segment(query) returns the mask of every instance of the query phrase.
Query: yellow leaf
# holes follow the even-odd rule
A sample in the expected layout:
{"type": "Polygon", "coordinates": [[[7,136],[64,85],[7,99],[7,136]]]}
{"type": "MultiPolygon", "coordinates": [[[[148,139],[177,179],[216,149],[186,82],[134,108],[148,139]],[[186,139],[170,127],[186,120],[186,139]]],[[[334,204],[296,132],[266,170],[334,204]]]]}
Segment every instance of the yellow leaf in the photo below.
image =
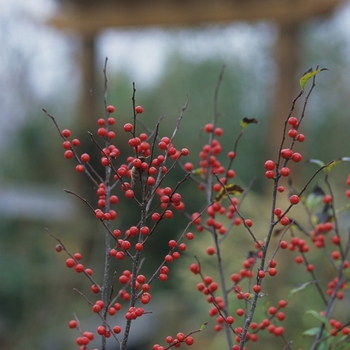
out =
{"type": "Polygon", "coordinates": [[[310,69],[306,71],[300,79],[300,85],[303,92],[308,81],[317,74],[321,72],[321,71],[328,70],[327,68],[318,69],[314,71],[313,70],[311,67],[310,69]]]}
{"type": "Polygon", "coordinates": [[[219,202],[223,199],[227,197],[227,194],[232,195],[239,194],[243,192],[244,191],[243,188],[238,185],[234,184],[229,184],[222,187],[218,193],[215,198],[216,201],[219,202]]]}
{"type": "Polygon", "coordinates": [[[248,118],[246,117],[242,119],[240,123],[242,130],[243,130],[249,125],[247,124],[251,124],[253,123],[257,124],[260,122],[257,119],[253,118],[248,118]]]}

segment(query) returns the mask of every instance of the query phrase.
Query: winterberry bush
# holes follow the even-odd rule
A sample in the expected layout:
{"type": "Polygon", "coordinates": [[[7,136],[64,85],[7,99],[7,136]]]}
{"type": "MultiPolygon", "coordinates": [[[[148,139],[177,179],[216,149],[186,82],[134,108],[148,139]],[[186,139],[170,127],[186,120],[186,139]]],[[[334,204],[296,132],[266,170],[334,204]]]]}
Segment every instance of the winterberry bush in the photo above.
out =
{"type": "MultiPolygon", "coordinates": [[[[204,125],[203,130],[206,140],[200,149],[197,161],[188,161],[189,149],[177,145],[181,121],[185,114],[187,102],[181,111],[171,135],[160,135],[161,117],[154,128],[147,127],[144,108],[136,105],[136,89],[133,85],[132,101],[133,113],[131,121],[122,126],[114,116],[117,108],[107,103],[106,59],[104,70],[104,117],[97,120],[97,131],[87,133],[98,154],[99,168],[92,165],[93,155],[80,150],[80,141],[67,129],[61,129],[54,117],[45,111],[52,120],[63,140],[64,158],[75,160],[75,171],[90,179],[93,190],[96,194],[96,203],[91,203],[78,193],[70,190],[65,191],[78,198],[99,222],[105,237],[103,276],[95,276],[92,269],[84,266],[84,255],[79,252],[72,253],[56,234],[47,229],[48,233],[57,241],[56,251],[67,253],[66,266],[89,280],[92,290],[75,290],[86,301],[100,323],[97,329],[85,329],[79,315],[67,322],[69,328],[78,330],[76,341],[79,350],[87,349],[94,338],[101,337],[101,350],[106,349],[106,338],[114,338],[117,349],[127,349],[131,327],[138,318],[147,318],[152,311],[155,281],[166,282],[175,262],[184,255],[189,244],[194,251],[205,233],[209,234],[212,243],[203,253],[212,258],[210,273],[198,254],[192,255],[188,273],[192,275],[192,289],[201,294],[208,304],[208,314],[199,325],[194,324],[192,329],[170,330],[174,332],[153,346],[153,350],[160,350],[190,346],[210,327],[223,336],[228,350],[261,349],[261,339],[275,342],[283,349],[304,348],[303,344],[293,344],[293,331],[283,326],[288,314],[309,315],[314,318],[314,327],[304,330],[303,336],[311,339],[311,349],[349,349],[350,315],[337,311],[346,308],[346,291],[349,285],[349,264],[350,234],[349,223],[340,218],[350,207],[336,196],[332,180],[334,166],[350,160],[346,157],[325,161],[315,159],[303,160],[302,147],[306,137],[302,132],[302,125],[310,96],[315,87],[315,75],[322,70],[308,70],[301,80],[302,90],[294,100],[281,132],[281,142],[275,158],[257,165],[257,176],[265,177],[271,192],[264,204],[270,214],[255,225],[254,220],[247,216],[242,205],[252,192],[254,181],[245,187],[235,182],[235,161],[239,152],[239,143],[248,128],[257,127],[259,122],[254,117],[241,119],[230,149],[224,150],[220,142],[227,130],[219,126],[217,100],[224,69],[220,74],[214,97],[214,115],[212,121],[204,125]],[[188,220],[180,233],[172,232],[173,236],[164,248],[156,269],[146,276],[143,271],[148,262],[144,257],[145,252],[154,249],[152,242],[162,235],[162,222],[176,220],[181,215],[188,220]],[[295,263],[304,267],[305,275],[300,274],[300,281],[284,295],[274,295],[273,290],[278,290],[278,275],[288,276],[288,268],[283,262],[289,254],[295,263]],[[239,269],[230,271],[228,262],[236,259],[242,247],[232,244],[229,255],[224,248],[228,241],[235,242],[238,228],[242,229],[249,242],[249,247],[239,269]],[[320,310],[309,309],[306,303],[298,310],[289,308],[290,300],[307,292],[322,301],[320,310]],[[118,206],[129,207],[138,212],[139,220],[123,232],[117,224],[124,219],[118,216],[118,206]],[[189,212],[180,190],[185,182],[191,182],[198,194],[188,199],[197,205],[197,212],[189,212]],[[294,173],[304,166],[314,167],[314,174],[299,188],[292,181],[294,173]],[[117,135],[121,132],[128,134],[128,153],[122,154],[117,135]],[[184,171],[173,187],[167,183],[170,174],[177,167],[184,171]],[[125,315],[122,324],[114,321],[116,313],[125,315]],[[120,263],[125,263],[129,268],[121,272],[120,263]],[[307,81],[312,80],[309,90],[304,92],[307,81]],[[300,111],[298,117],[295,109],[298,103],[300,111]]],[[[350,174],[345,176],[341,197],[350,198],[350,174]]]]}

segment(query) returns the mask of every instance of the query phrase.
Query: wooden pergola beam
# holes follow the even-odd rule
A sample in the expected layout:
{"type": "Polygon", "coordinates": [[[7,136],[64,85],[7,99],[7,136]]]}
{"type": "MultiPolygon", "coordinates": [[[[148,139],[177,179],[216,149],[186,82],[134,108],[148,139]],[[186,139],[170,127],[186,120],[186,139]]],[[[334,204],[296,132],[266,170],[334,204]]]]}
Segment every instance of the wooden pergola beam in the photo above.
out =
{"type": "Polygon", "coordinates": [[[50,24],[60,29],[76,30],[81,34],[92,34],[107,28],[141,27],[154,26],[191,26],[206,23],[215,23],[237,21],[246,21],[269,20],[275,21],[281,24],[288,24],[301,22],[314,16],[327,15],[344,0],[229,0],[178,0],[174,1],[166,0],[150,0],[146,1],[130,0],[128,1],[116,1],[112,2],[106,1],[86,2],[85,5],[74,6],[65,9],[62,5],[62,11],[49,20],[50,24]]]}

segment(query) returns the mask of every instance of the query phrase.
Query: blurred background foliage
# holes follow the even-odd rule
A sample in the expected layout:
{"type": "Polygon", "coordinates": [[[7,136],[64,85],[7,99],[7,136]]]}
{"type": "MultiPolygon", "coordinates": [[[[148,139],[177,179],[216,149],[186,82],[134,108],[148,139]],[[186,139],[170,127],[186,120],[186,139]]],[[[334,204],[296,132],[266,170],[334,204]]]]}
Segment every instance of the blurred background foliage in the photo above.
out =
{"type": "MultiPolygon", "coordinates": [[[[67,323],[76,311],[84,329],[94,330],[100,321],[91,314],[86,303],[72,288],[89,291],[90,286],[85,278],[65,268],[65,254],[55,254],[55,243],[44,230],[46,226],[64,242],[72,253],[79,251],[83,254],[83,263],[94,269],[96,277],[101,275],[103,267],[103,232],[87,207],[76,199],[63,194],[63,187],[85,193],[92,202],[96,200],[94,193],[86,193],[87,182],[75,171],[73,161],[64,160],[60,137],[48,117],[41,110],[42,106],[55,115],[61,128],[71,128],[82,140],[81,152],[88,149],[98,154],[77,121],[78,99],[78,77],[74,59],[76,39],[72,36],[66,43],[67,61],[55,88],[48,95],[33,88],[33,72],[23,69],[34,57],[18,54],[20,50],[8,41],[4,45],[3,63],[7,63],[12,80],[3,72],[1,83],[7,89],[0,101],[4,108],[1,115],[4,134],[0,154],[2,167],[0,180],[2,196],[0,230],[1,234],[0,261],[2,281],[0,289],[0,341],[2,349],[72,349],[77,333],[68,330],[67,323]],[[10,62],[14,56],[24,71],[18,74],[10,62]]],[[[121,130],[124,123],[131,120],[132,80],[137,84],[136,102],[144,107],[143,122],[152,127],[161,115],[165,116],[160,128],[160,136],[170,136],[187,97],[189,104],[174,143],[178,148],[187,147],[191,152],[189,159],[198,165],[197,155],[206,136],[201,134],[202,126],[211,121],[214,113],[214,92],[222,66],[226,65],[218,99],[219,120],[217,125],[225,130],[221,142],[224,150],[221,160],[225,161],[226,155],[240,131],[239,122],[243,117],[256,118],[261,123],[249,127],[240,143],[234,166],[237,183],[246,188],[256,176],[252,190],[241,208],[245,216],[253,219],[260,239],[264,238],[268,223],[269,185],[265,179],[263,166],[269,144],[269,124],[274,122],[271,118],[276,67],[273,58],[273,47],[276,36],[273,25],[259,24],[244,25],[251,42],[246,42],[248,54],[228,52],[223,41],[211,48],[209,38],[227,34],[228,28],[242,29],[242,24],[195,29],[164,31],[161,36],[170,42],[161,74],[150,83],[138,79],[132,66],[124,70],[108,69],[108,102],[116,106],[116,143],[124,157],[131,155],[126,143],[127,137],[121,130]],[[196,45],[207,48],[194,53],[196,45]]],[[[313,21],[303,26],[299,33],[300,75],[307,69],[318,64],[330,70],[317,77],[317,85],[310,101],[302,128],[307,140],[298,147],[305,159],[315,158],[327,161],[350,153],[348,138],[350,129],[349,106],[349,31],[338,25],[339,18],[334,18],[313,21]]],[[[155,337],[147,341],[162,342],[164,335],[194,330],[209,319],[205,298],[199,298],[196,289],[198,278],[189,273],[188,266],[197,254],[208,274],[215,275],[214,258],[206,256],[205,249],[211,243],[208,233],[196,233],[196,238],[182,259],[172,264],[169,283],[154,282],[160,302],[151,305],[155,315],[149,316],[155,326],[150,331],[155,337]],[[158,309],[162,318],[155,318],[158,309]]],[[[286,311],[286,338],[294,340],[295,347],[308,348],[308,340],[301,337],[301,331],[315,325],[314,319],[296,312],[305,308],[320,309],[320,300],[305,292],[302,298],[294,297],[286,311]]],[[[302,267],[293,265],[294,255],[277,260],[285,269],[268,286],[266,302],[276,305],[279,299],[285,299],[295,285],[308,280],[307,274],[302,275],[302,267]]],[[[167,249],[167,241],[183,231],[187,220],[178,214],[177,219],[160,225],[161,235],[151,243],[154,248],[143,266],[143,273],[148,276],[161,261],[167,249]]],[[[236,272],[252,245],[243,228],[239,228],[227,239],[225,269],[228,274],[236,272]]],[[[223,334],[215,334],[212,329],[214,322],[210,322],[204,334],[196,338],[194,348],[223,349],[223,334]]],[[[204,196],[198,196],[194,184],[187,181],[181,187],[189,213],[204,208],[204,196]]],[[[139,221],[138,208],[117,205],[118,218],[114,224],[123,231],[139,221]]],[[[101,115],[95,118],[103,117],[103,95],[102,57],[107,50],[101,37],[100,59],[96,66],[102,77],[92,93],[100,95],[101,115]]],[[[315,166],[299,164],[296,186],[314,172],[315,166]]],[[[333,176],[334,184],[343,184],[349,169],[348,165],[339,165],[333,176]]],[[[177,168],[166,183],[174,186],[184,174],[177,168]]],[[[280,349],[281,343],[261,340],[259,348],[280,349]]],[[[145,324],[135,321],[135,338],[144,336],[145,324]]],[[[46,78],[37,72],[35,86],[47,85],[46,78]]],[[[128,267],[122,263],[112,262],[118,273],[128,267]]],[[[142,39],[143,32],[134,32],[134,43],[142,39]]],[[[331,275],[331,267],[324,267],[324,275],[331,275]]],[[[313,258],[317,261],[321,256],[315,252],[313,258]]],[[[232,313],[238,304],[232,301],[232,313]]],[[[129,55],[142,55],[141,51],[129,55]]],[[[350,221],[345,217],[344,225],[350,221]]]]}

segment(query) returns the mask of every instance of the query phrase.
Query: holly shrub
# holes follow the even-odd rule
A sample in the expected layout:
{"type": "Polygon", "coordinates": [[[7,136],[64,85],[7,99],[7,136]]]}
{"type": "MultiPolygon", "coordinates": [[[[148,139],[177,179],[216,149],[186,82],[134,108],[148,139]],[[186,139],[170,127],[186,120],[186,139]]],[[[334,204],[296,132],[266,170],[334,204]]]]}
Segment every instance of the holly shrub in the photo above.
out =
{"type": "Polygon", "coordinates": [[[92,290],[75,290],[86,301],[99,323],[97,329],[86,329],[79,315],[67,322],[69,328],[78,330],[76,341],[79,350],[87,349],[94,338],[101,337],[100,350],[106,349],[106,338],[113,338],[118,349],[125,350],[130,339],[130,332],[136,319],[151,317],[153,303],[161,283],[166,283],[177,260],[185,256],[188,245],[195,253],[185,257],[191,261],[185,274],[193,276],[185,281],[206,303],[208,313],[199,324],[193,324],[192,329],[174,329],[172,334],[153,345],[153,350],[160,350],[191,346],[211,328],[225,339],[226,349],[262,349],[262,341],[274,342],[281,349],[303,348],[303,344],[293,344],[293,331],[284,326],[285,319],[292,315],[300,320],[308,314],[313,321],[313,327],[304,329],[303,335],[312,349],[349,349],[350,315],[346,302],[350,276],[348,257],[350,248],[348,215],[349,203],[337,205],[350,197],[350,175],[344,174],[340,192],[336,196],[332,179],[333,170],[336,165],[350,160],[347,156],[333,160],[303,159],[303,142],[308,137],[301,132],[309,99],[315,87],[316,74],[322,70],[309,70],[301,79],[302,90],[293,101],[280,134],[280,145],[273,159],[266,159],[265,164],[256,164],[256,177],[264,177],[269,193],[259,213],[259,225],[255,224],[244,204],[253,193],[254,181],[245,187],[236,179],[235,165],[241,139],[249,128],[258,127],[259,121],[254,118],[240,118],[234,132],[221,125],[217,108],[217,97],[224,70],[220,74],[214,97],[215,112],[212,121],[202,127],[202,143],[196,161],[187,161],[190,150],[181,146],[180,125],[186,111],[187,100],[170,135],[160,135],[161,118],[152,129],[147,124],[147,110],[136,104],[136,90],[134,84],[132,95],[133,113],[131,121],[122,125],[114,115],[118,109],[107,103],[106,61],[104,68],[104,116],[98,119],[95,132],[88,133],[97,153],[93,155],[81,150],[80,141],[67,129],[61,129],[56,118],[45,111],[52,120],[63,140],[64,157],[72,163],[80,176],[87,176],[96,196],[96,202],[90,202],[80,194],[70,190],[65,191],[78,198],[86,209],[100,222],[101,235],[104,231],[104,270],[102,275],[95,275],[91,269],[84,266],[84,254],[71,252],[56,233],[48,232],[57,242],[56,251],[67,255],[66,266],[88,280],[92,290]],[[181,216],[187,222],[181,231],[168,229],[172,239],[160,248],[157,242],[164,233],[162,221],[177,222],[181,216]],[[118,224],[124,220],[118,208],[129,208],[138,218],[127,230],[118,229],[118,224]],[[302,167],[312,167],[313,173],[300,188],[291,181],[302,167]],[[155,270],[145,273],[148,262],[144,255],[155,253],[160,257],[155,270]],[[169,174],[176,168],[183,171],[175,184],[168,184],[169,174]],[[320,309],[309,309],[307,295],[321,300],[320,309]],[[282,290],[279,276],[290,280],[294,287],[282,290]],[[199,244],[207,232],[212,242],[203,253],[203,245],[199,244]],[[220,139],[226,136],[232,139],[230,149],[223,149],[220,139]],[[194,188],[189,196],[181,191],[185,182],[194,188]],[[242,235],[248,243],[246,251],[242,253],[242,235]],[[300,298],[302,303],[289,307],[294,298],[300,298]],[[115,322],[115,314],[123,315],[122,322],[115,322]],[[210,258],[210,267],[203,260],[203,254],[210,258]],[[127,147],[119,144],[127,139],[127,147]],[[303,91],[309,79],[308,90],[303,91]],[[120,132],[128,137],[119,137],[120,132]]]}

